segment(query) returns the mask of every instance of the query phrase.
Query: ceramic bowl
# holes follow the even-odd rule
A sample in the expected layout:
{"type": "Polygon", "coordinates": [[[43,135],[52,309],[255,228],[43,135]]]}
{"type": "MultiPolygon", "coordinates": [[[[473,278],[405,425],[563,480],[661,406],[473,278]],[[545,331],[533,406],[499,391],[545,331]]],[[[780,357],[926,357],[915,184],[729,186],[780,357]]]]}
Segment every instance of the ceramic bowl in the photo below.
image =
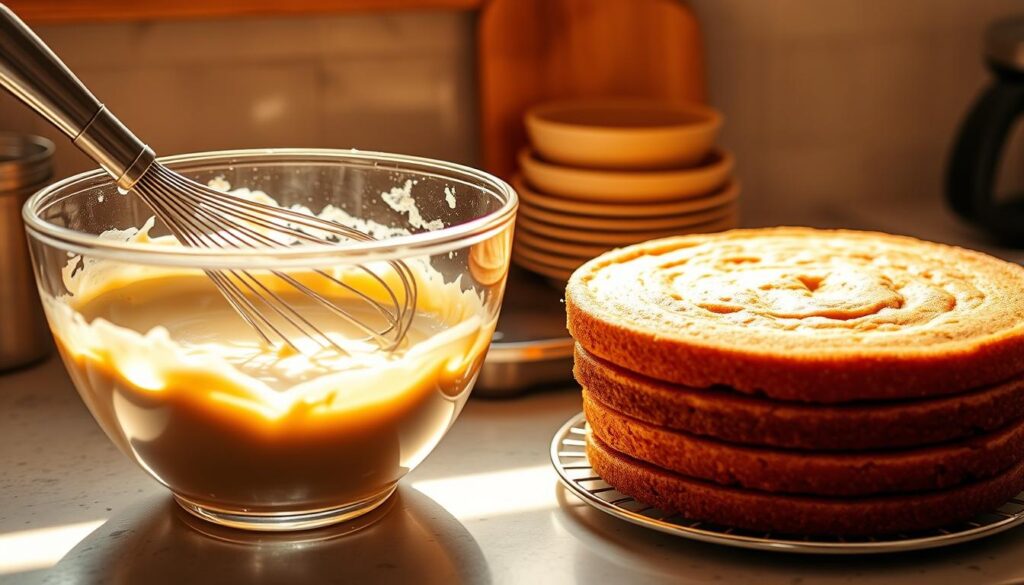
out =
{"type": "Polygon", "coordinates": [[[574,270],[547,265],[542,263],[533,261],[518,254],[518,250],[513,250],[512,262],[529,271],[546,277],[557,283],[563,283],[568,280],[574,270]]]}
{"type": "Polygon", "coordinates": [[[518,242],[514,247],[516,257],[555,268],[574,270],[593,257],[591,256],[569,256],[536,249],[518,242]]]}
{"type": "Polygon", "coordinates": [[[619,171],[572,167],[549,162],[527,148],[520,151],[518,159],[523,174],[528,184],[539,192],[565,198],[593,202],[616,203],[659,202],[674,201],[706,195],[719,189],[728,181],[734,166],[733,156],[727,151],[716,149],[705,155],[700,165],[693,168],[651,171],[619,171]]]}
{"type": "Polygon", "coordinates": [[[522,204],[519,211],[522,216],[556,225],[577,229],[619,232],[637,232],[667,229],[685,230],[689,226],[704,224],[735,212],[738,206],[732,201],[719,206],[693,213],[668,216],[618,218],[587,216],[558,213],[522,204]]]}
{"type": "Polygon", "coordinates": [[[525,116],[526,131],[531,142],[545,159],[570,166],[609,169],[657,169],[686,167],[700,164],[716,141],[723,119],[719,112],[705,105],[689,102],[629,99],[584,99],[544,103],[528,110],[525,116]]]}
{"type": "Polygon", "coordinates": [[[617,246],[613,244],[594,244],[548,237],[525,229],[519,229],[515,235],[515,242],[537,250],[545,250],[560,255],[593,258],[617,246]]]}
{"type": "Polygon", "coordinates": [[[521,175],[515,175],[511,182],[519,196],[521,204],[550,211],[568,214],[618,218],[649,217],[684,214],[696,212],[722,205],[730,201],[728,188],[706,196],[682,199],[678,201],[655,202],[643,203],[591,202],[572,199],[541,193],[529,186],[521,175]]]}
{"type": "Polygon", "coordinates": [[[668,229],[641,231],[629,231],[615,232],[603,230],[588,230],[565,227],[535,220],[523,215],[517,217],[517,236],[524,231],[554,239],[613,246],[622,246],[657,238],[694,233],[707,233],[731,229],[738,226],[738,212],[733,210],[718,219],[683,229],[668,229]]]}

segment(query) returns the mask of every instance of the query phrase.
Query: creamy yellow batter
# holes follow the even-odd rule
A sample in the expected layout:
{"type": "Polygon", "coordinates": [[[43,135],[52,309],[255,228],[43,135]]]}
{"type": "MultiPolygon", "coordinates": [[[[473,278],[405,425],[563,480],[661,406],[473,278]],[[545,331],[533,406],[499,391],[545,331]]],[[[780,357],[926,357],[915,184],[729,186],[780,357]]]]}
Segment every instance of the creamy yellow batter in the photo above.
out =
{"type": "MultiPolygon", "coordinates": [[[[262,343],[201,271],[157,268],[98,262],[81,266],[73,260],[64,276],[70,295],[44,300],[60,351],[88,407],[116,444],[180,496],[213,509],[276,512],[330,508],[373,497],[389,490],[402,475],[425,457],[455,419],[481,363],[494,328],[495,311],[458,281],[446,283],[424,260],[409,261],[417,282],[418,296],[412,328],[398,352],[384,352],[303,294],[279,286],[278,293],[347,350],[285,351],[262,343]]],[[[372,308],[322,277],[292,272],[330,300],[372,324],[380,318],[372,308]]],[[[337,267],[332,274],[377,297],[383,291],[357,270],[337,267]]],[[[128,235],[136,240],[147,237],[145,229],[128,235]]],[[[297,338],[300,347],[313,341],[297,338]]],[[[394,272],[380,271],[389,280],[394,272]]]]}

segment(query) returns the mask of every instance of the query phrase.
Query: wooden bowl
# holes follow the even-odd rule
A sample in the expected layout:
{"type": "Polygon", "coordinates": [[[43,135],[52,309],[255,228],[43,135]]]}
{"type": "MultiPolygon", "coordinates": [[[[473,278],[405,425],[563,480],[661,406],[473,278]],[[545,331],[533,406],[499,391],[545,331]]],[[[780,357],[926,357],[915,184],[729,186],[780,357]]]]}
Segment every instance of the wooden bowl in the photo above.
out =
{"type": "Polygon", "coordinates": [[[704,159],[700,166],[679,170],[645,171],[617,171],[588,169],[558,165],[542,160],[530,148],[524,148],[519,155],[520,168],[528,184],[541,193],[583,201],[613,203],[662,202],[702,196],[715,191],[727,182],[733,170],[734,158],[729,152],[718,149],[712,150],[704,159]]]}
{"type": "Polygon", "coordinates": [[[718,111],[705,105],[689,102],[631,99],[585,99],[544,103],[528,110],[525,115],[526,131],[531,142],[544,158],[562,164],[582,167],[612,169],[658,169],[687,167],[700,163],[715,144],[723,119],[718,111]]]}

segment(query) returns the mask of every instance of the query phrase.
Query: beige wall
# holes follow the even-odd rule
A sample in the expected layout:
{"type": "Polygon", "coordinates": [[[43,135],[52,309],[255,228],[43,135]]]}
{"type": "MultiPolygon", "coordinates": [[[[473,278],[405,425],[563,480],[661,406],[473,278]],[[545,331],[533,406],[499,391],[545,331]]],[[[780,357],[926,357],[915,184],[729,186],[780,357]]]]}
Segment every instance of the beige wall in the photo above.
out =
{"type": "MultiPolygon", "coordinates": [[[[1017,0],[692,0],[706,32],[712,99],[727,114],[724,141],[736,151],[741,176],[746,186],[744,221],[751,224],[823,216],[821,208],[857,201],[882,206],[893,199],[919,199],[926,204],[941,201],[944,164],[959,122],[989,77],[981,60],[982,36],[987,23],[1003,14],[1024,14],[1024,3],[1017,0]]],[[[1012,168],[1004,169],[1015,186],[1024,187],[1024,140],[1017,140],[1012,168]]]]}
{"type": "MultiPolygon", "coordinates": [[[[874,206],[896,197],[938,201],[944,163],[957,123],[987,77],[979,55],[983,25],[998,15],[1024,10],[1020,0],[692,0],[706,32],[712,99],[728,116],[723,141],[736,151],[745,188],[746,222],[799,221],[803,212],[838,202],[860,201],[874,206]]],[[[474,163],[477,137],[473,66],[473,15],[435,12],[182,22],[46,26],[39,31],[110,107],[161,153],[237,147],[282,146],[353,147],[399,151],[474,163]]],[[[27,131],[49,131],[7,98],[0,100],[0,126],[27,131]]],[[[65,142],[59,142],[58,172],[67,173],[89,165],[65,142]]],[[[1024,139],[1017,147],[1015,184],[1024,185],[1024,139]]]]}

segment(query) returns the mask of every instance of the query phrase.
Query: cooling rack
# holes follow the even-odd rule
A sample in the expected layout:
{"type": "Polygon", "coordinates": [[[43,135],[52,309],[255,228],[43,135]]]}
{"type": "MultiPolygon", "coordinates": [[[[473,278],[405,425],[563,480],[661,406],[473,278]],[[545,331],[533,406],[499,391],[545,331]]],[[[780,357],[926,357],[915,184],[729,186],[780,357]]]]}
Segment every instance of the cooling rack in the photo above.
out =
{"type": "Polygon", "coordinates": [[[617,491],[600,478],[590,465],[585,451],[586,421],[582,412],[568,420],[553,437],[550,454],[552,463],[565,487],[591,506],[605,513],[643,527],[690,539],[743,548],[810,554],[872,554],[908,551],[952,545],[996,534],[1024,522],[1024,491],[997,509],[962,523],[933,530],[879,537],[832,537],[781,535],[772,533],[755,532],[686,519],[678,514],[647,505],[617,491]]]}

